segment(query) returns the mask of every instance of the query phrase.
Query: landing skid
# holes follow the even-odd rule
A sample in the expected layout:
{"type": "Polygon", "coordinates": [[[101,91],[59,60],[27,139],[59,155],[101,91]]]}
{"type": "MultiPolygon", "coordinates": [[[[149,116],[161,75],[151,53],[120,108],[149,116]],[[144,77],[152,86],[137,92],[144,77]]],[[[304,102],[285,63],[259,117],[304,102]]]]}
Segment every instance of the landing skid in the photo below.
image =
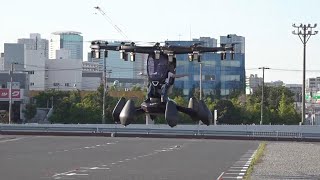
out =
{"type": "Polygon", "coordinates": [[[170,127],[174,127],[178,124],[179,118],[178,112],[181,112],[187,114],[195,121],[201,121],[205,124],[208,125],[212,124],[212,113],[207,107],[203,100],[198,101],[196,98],[190,98],[188,107],[184,107],[177,105],[173,100],[168,100],[166,104],[156,102],[146,103],[145,102],[141,104],[141,107],[135,107],[133,101],[129,99],[126,103],[124,98],[121,98],[114,109],[112,115],[115,122],[120,122],[122,125],[127,126],[133,122],[135,117],[141,114],[146,113],[153,121],[155,118],[155,114],[165,114],[165,119],[170,127]]]}

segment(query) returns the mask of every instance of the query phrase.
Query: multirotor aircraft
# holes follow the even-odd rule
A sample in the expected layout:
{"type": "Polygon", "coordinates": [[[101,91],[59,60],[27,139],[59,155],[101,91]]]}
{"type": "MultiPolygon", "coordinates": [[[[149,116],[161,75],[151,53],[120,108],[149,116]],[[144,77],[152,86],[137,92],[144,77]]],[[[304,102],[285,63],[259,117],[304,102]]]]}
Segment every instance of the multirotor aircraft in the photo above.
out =
{"type": "Polygon", "coordinates": [[[175,79],[185,75],[176,75],[176,59],[175,55],[180,54],[188,54],[189,61],[196,61],[201,62],[201,53],[212,52],[221,52],[221,60],[226,59],[226,52],[231,52],[231,59],[234,59],[234,44],[230,47],[223,45],[220,47],[204,47],[199,44],[195,44],[191,46],[178,46],[166,44],[164,46],[157,43],[151,46],[140,46],[133,42],[129,43],[122,43],[118,45],[112,45],[107,42],[101,41],[92,41],[91,46],[90,46],[93,58],[101,58],[101,56],[107,57],[108,51],[120,51],[120,58],[126,61],[135,61],[135,57],[136,53],[148,54],[147,63],[148,89],[148,97],[139,107],[135,107],[133,100],[126,101],[122,96],[114,108],[112,115],[115,122],[126,126],[130,124],[134,121],[134,117],[144,113],[153,120],[155,119],[156,115],[164,114],[167,122],[170,127],[176,126],[178,122],[178,111],[187,114],[195,121],[201,121],[205,124],[208,125],[212,124],[212,114],[203,100],[198,100],[194,97],[190,98],[188,107],[179,106],[172,100],[168,96],[169,89],[173,87],[175,79]]]}

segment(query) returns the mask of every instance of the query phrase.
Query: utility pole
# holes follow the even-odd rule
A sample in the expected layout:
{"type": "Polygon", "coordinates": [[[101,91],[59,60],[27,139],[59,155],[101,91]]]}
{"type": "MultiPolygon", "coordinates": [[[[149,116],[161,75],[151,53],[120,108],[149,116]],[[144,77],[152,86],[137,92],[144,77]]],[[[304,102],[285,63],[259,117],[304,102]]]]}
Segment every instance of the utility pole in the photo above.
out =
{"type": "Polygon", "coordinates": [[[200,63],[200,69],[199,67],[200,71],[200,92],[199,99],[202,100],[202,63],[200,63]]]}
{"type": "Polygon", "coordinates": [[[263,119],[264,105],[264,70],[267,69],[271,69],[267,67],[261,67],[258,69],[262,69],[263,73],[262,84],[262,91],[261,106],[261,116],[260,125],[264,124],[263,123],[263,119]]]}
{"type": "Polygon", "coordinates": [[[10,81],[9,96],[9,118],[8,123],[11,124],[12,116],[12,89],[13,77],[14,63],[11,63],[11,66],[9,74],[10,76],[10,81]]]}
{"type": "Polygon", "coordinates": [[[107,74],[106,67],[106,50],[101,51],[103,52],[103,67],[104,65],[103,69],[104,67],[103,72],[103,108],[102,106],[103,110],[102,119],[102,124],[105,124],[106,123],[105,116],[105,107],[106,101],[105,103],[106,99],[106,89],[107,83],[106,72],[107,74]]]}
{"type": "Polygon", "coordinates": [[[314,31],[313,33],[313,28],[317,28],[317,24],[314,24],[312,27],[311,24],[305,25],[307,24],[301,24],[298,26],[294,24],[292,26],[297,29],[291,32],[293,33],[291,34],[298,35],[300,39],[303,44],[303,77],[302,96],[302,112],[301,123],[302,125],[305,121],[305,88],[306,70],[306,45],[308,41],[312,35],[316,35],[318,32],[319,31],[314,31]]]}

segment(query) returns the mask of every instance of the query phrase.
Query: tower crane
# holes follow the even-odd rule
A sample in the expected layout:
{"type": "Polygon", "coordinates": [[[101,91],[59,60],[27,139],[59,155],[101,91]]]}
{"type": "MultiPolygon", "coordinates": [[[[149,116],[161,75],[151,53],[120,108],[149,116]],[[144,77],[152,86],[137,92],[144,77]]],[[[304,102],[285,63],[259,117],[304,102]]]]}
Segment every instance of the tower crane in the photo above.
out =
{"type": "Polygon", "coordinates": [[[112,20],[105,12],[101,7],[98,6],[94,7],[94,8],[99,11],[110,24],[118,31],[119,34],[120,32],[121,36],[127,40],[129,39],[127,35],[115,24],[114,24],[112,20]]]}

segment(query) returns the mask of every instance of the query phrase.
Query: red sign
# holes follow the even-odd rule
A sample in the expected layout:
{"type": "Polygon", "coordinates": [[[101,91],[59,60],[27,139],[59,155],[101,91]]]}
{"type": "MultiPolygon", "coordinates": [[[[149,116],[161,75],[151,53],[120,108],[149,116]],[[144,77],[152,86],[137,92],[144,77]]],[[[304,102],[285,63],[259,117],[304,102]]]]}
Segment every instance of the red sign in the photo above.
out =
{"type": "MultiPolygon", "coordinates": [[[[7,98],[9,98],[9,89],[0,89],[0,99],[7,98]]],[[[12,89],[12,98],[16,99],[20,99],[20,89],[12,89]]]]}

